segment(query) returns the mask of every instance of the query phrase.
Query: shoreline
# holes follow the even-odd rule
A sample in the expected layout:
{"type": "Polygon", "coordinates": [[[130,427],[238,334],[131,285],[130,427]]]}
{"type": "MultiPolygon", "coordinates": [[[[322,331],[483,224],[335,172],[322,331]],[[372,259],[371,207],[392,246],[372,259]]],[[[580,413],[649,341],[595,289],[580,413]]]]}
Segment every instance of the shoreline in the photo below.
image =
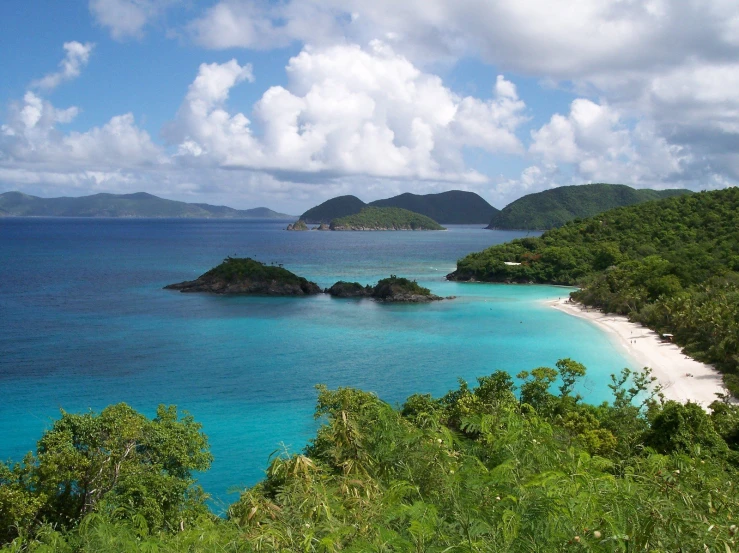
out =
{"type": "Polygon", "coordinates": [[[725,393],[721,374],[713,367],[686,356],[676,344],[662,341],[657,332],[630,321],[624,316],[604,313],[594,308],[587,308],[566,298],[545,302],[550,306],[565,313],[590,321],[608,333],[639,368],[648,367],[652,369],[652,374],[663,387],[662,392],[666,400],[673,400],[683,403],[690,401],[698,404],[705,408],[717,399],[716,393],[725,393]]]}

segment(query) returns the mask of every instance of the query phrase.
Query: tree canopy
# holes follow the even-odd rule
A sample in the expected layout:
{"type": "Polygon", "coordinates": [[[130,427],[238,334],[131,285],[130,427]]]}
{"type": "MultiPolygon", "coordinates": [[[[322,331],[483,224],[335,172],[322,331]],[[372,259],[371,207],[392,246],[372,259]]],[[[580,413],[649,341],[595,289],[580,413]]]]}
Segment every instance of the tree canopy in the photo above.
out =
{"type": "Polygon", "coordinates": [[[710,415],[696,405],[662,401],[649,373],[623,372],[612,377],[613,402],[595,406],[584,403],[576,391],[587,370],[573,359],[561,359],[554,368],[540,367],[519,373],[517,387],[509,374],[498,370],[470,385],[463,381],[443,397],[415,394],[396,409],[370,393],[350,388],[329,389],[319,385],[315,417],[323,422],[304,452],[273,456],[263,481],[244,491],[222,519],[204,510],[202,494],[194,493],[190,471],[204,469],[210,459],[198,426],[188,418],[179,419],[172,408],[162,408],[152,422],[119,404],[98,415],[66,415],[40,440],[38,452],[21,465],[0,465],[0,502],[6,551],[66,552],[159,551],[181,552],[324,551],[532,552],[569,551],[627,552],[634,551],[738,551],[737,520],[739,516],[739,407],[716,401],[710,415]],[[83,499],[105,482],[100,498],[91,503],[83,499]]]}

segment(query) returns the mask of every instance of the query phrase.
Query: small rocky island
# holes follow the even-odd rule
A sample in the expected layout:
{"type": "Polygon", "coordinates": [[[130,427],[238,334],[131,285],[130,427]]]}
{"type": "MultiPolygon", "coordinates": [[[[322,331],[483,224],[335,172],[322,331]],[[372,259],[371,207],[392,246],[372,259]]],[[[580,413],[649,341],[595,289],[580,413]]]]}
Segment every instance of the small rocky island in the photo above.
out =
{"type": "Polygon", "coordinates": [[[339,281],[324,291],[334,297],[343,298],[370,298],[384,302],[423,303],[445,299],[431,293],[429,289],[421,286],[417,282],[404,278],[391,275],[390,277],[379,281],[375,286],[364,286],[356,282],[339,281]]]}
{"type": "Polygon", "coordinates": [[[307,231],[310,229],[309,228],[305,222],[301,219],[299,219],[299,220],[292,224],[288,224],[287,228],[285,229],[288,231],[307,231]]]}
{"type": "Polygon", "coordinates": [[[320,286],[281,267],[267,265],[250,258],[237,258],[227,257],[221,264],[208,271],[195,280],[168,285],[163,288],[183,292],[205,292],[228,295],[258,295],[291,296],[313,295],[321,293],[320,286]]]}

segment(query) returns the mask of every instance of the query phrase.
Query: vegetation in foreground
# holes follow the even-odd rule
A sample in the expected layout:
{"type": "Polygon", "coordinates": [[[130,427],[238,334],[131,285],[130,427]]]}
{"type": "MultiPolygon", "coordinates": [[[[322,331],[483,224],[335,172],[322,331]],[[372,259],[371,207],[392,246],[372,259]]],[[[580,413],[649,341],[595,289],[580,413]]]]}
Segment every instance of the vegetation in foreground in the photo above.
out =
{"type": "Polygon", "coordinates": [[[331,230],[444,230],[446,229],[430,218],[404,209],[391,207],[365,207],[359,213],[332,220],[330,226],[331,230]]]}
{"type": "Polygon", "coordinates": [[[739,396],[739,187],[688,195],[612,210],[591,218],[573,221],[561,228],[546,232],[540,238],[523,238],[469,255],[458,262],[456,271],[448,277],[454,280],[473,280],[497,282],[528,282],[579,285],[582,289],[572,295],[576,300],[608,312],[623,314],[660,332],[675,334],[674,338],[692,357],[714,364],[725,373],[725,384],[734,395],[739,396]]]}
{"type": "Polygon", "coordinates": [[[493,215],[487,228],[492,229],[528,229],[547,230],[559,227],[574,219],[590,217],[614,208],[632,205],[674,196],[689,194],[693,193],[683,189],[655,190],[649,189],[635,189],[622,184],[613,184],[600,183],[580,185],[565,186],[523,196],[493,215]]]}
{"type": "Polygon", "coordinates": [[[558,551],[651,552],[701,551],[731,553],[739,551],[737,524],[739,513],[739,408],[717,400],[708,414],[695,404],[661,403],[657,389],[648,394],[649,373],[632,374],[627,370],[612,378],[613,403],[596,406],[584,404],[574,391],[586,368],[565,358],[554,369],[542,367],[520,373],[518,389],[506,372],[494,372],[471,387],[464,383],[441,398],[415,394],[396,410],[372,394],[349,388],[332,390],[319,386],[316,416],[324,422],[303,454],[273,457],[264,481],[244,491],[222,519],[204,509],[204,496],[192,479],[192,470],[204,470],[210,462],[206,438],[192,418],[179,416],[174,408],[160,407],[156,419],[148,420],[121,403],[94,415],[63,415],[41,439],[36,452],[17,464],[0,465],[0,543],[3,552],[213,551],[554,552],[558,551]]]}

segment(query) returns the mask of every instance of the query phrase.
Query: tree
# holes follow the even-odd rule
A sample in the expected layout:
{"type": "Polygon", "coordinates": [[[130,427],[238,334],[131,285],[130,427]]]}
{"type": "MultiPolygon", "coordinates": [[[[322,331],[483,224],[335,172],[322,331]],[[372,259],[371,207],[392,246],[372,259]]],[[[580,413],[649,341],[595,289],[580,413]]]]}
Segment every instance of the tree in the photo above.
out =
{"type": "Polygon", "coordinates": [[[70,414],[62,411],[62,416],[39,440],[36,454],[27,456],[23,463],[12,468],[5,466],[0,475],[0,498],[15,490],[24,497],[22,504],[28,506],[13,523],[27,527],[34,522],[45,521],[63,527],[73,527],[88,513],[100,511],[125,518],[126,513],[143,516],[150,529],[178,528],[207,511],[204,503],[205,495],[195,483],[192,472],[207,470],[212,460],[206,436],[201,432],[201,426],[189,415],[179,417],[175,406],[159,406],[156,417],[151,421],[124,403],[106,407],[101,413],[70,414]],[[36,508],[32,516],[27,510],[32,507],[36,508]]]}

